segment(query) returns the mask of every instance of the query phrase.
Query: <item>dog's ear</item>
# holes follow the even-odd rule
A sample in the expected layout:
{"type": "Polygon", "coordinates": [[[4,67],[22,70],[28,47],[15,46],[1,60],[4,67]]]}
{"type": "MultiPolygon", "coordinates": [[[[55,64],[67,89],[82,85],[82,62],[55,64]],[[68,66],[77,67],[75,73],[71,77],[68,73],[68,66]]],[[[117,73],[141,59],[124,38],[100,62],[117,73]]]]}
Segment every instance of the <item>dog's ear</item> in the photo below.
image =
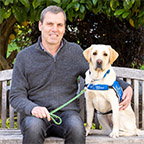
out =
{"type": "Polygon", "coordinates": [[[114,64],[112,63],[118,58],[119,54],[110,46],[107,48],[109,48],[110,54],[110,64],[114,64]]]}
{"type": "Polygon", "coordinates": [[[83,54],[86,60],[90,63],[91,60],[90,55],[90,54],[92,47],[91,45],[90,47],[85,50],[84,50],[83,54]]]}

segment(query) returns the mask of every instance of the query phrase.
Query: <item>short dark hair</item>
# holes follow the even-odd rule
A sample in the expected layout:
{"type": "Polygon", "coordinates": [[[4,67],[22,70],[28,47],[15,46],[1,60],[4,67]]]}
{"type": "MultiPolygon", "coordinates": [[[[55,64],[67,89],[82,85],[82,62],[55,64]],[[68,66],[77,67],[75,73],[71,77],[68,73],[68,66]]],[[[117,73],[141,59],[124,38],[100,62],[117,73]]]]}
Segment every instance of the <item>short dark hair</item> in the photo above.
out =
{"type": "Polygon", "coordinates": [[[64,11],[61,7],[50,5],[52,6],[49,6],[46,8],[41,12],[40,21],[43,22],[44,18],[46,13],[49,12],[56,14],[60,13],[61,11],[63,13],[65,22],[66,24],[66,15],[64,11]]]}

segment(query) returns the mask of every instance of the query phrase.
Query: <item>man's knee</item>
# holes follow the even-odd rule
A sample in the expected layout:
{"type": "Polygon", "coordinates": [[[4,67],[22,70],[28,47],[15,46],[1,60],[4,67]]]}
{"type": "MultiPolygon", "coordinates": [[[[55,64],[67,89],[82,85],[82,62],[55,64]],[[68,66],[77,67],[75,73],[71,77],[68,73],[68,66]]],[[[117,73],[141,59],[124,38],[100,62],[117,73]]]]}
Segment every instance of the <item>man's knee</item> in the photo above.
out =
{"type": "Polygon", "coordinates": [[[67,131],[69,132],[67,133],[74,133],[72,134],[76,133],[78,135],[85,135],[85,131],[84,124],[80,116],[77,112],[72,112],[74,111],[70,112],[72,111],[68,112],[68,115],[66,112],[65,114],[63,122],[64,120],[64,126],[66,130],[67,131]]]}
{"type": "Polygon", "coordinates": [[[66,119],[64,119],[64,124],[63,122],[66,131],[65,135],[66,141],[64,142],[68,143],[79,144],[84,144],[85,142],[85,131],[84,124],[79,114],[75,113],[70,113],[72,114],[68,114],[66,119]]]}
{"type": "Polygon", "coordinates": [[[41,119],[34,117],[30,116],[28,117],[27,117],[22,121],[21,126],[22,133],[24,134],[28,133],[26,134],[33,136],[31,135],[35,135],[33,137],[37,136],[38,135],[45,135],[46,126],[45,122],[41,119]]]}
{"type": "Polygon", "coordinates": [[[84,124],[80,117],[76,115],[71,115],[73,116],[69,117],[69,122],[67,124],[69,128],[73,133],[82,134],[85,132],[84,125],[84,124]]]}

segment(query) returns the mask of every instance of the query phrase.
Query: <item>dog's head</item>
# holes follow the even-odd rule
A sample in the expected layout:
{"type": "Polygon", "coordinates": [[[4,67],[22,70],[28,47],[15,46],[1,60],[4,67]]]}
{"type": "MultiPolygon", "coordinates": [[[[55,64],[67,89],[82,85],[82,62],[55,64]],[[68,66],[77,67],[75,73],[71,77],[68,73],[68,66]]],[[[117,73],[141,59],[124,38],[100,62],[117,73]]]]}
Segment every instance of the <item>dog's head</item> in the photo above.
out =
{"type": "Polygon", "coordinates": [[[85,59],[91,64],[92,64],[93,69],[98,70],[98,69],[100,70],[104,70],[108,64],[113,64],[113,62],[117,59],[118,55],[118,53],[113,49],[112,48],[110,45],[94,45],[96,44],[92,45],[83,52],[85,59]]]}

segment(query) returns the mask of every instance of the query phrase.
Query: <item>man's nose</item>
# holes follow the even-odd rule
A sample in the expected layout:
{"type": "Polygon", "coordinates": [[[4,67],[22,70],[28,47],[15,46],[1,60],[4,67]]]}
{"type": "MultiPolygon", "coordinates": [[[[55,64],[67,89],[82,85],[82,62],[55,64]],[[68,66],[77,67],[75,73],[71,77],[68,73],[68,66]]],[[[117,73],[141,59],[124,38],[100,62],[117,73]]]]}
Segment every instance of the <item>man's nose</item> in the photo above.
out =
{"type": "Polygon", "coordinates": [[[57,25],[53,25],[52,29],[53,31],[57,31],[57,25]]]}

